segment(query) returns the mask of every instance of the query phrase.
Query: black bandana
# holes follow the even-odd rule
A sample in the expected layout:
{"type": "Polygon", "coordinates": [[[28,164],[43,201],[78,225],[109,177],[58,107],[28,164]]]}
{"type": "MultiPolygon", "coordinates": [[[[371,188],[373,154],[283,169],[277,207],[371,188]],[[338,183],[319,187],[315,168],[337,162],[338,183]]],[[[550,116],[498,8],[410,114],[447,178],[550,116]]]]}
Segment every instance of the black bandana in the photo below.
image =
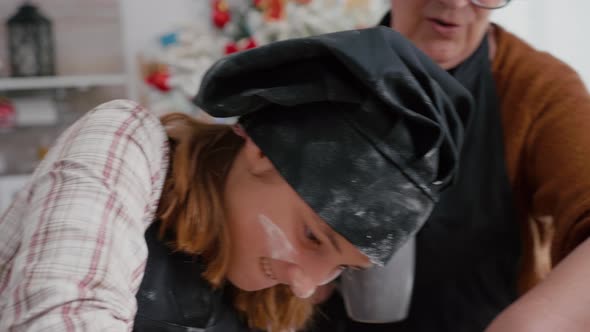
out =
{"type": "Polygon", "coordinates": [[[277,42],[223,58],[210,69],[204,78],[195,103],[216,118],[238,116],[247,133],[273,163],[282,176],[319,216],[377,264],[384,264],[404,242],[419,229],[430,214],[441,190],[449,184],[455,174],[459,150],[463,140],[463,128],[472,107],[471,96],[461,85],[403,37],[389,28],[380,27],[277,42]]]}

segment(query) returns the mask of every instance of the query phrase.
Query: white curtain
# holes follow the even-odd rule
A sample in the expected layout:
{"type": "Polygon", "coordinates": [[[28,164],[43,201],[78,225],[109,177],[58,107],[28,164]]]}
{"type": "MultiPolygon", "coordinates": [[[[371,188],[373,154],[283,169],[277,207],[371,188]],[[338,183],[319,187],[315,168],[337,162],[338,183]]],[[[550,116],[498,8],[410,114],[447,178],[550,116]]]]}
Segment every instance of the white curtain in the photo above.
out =
{"type": "Polygon", "coordinates": [[[521,37],[538,49],[547,51],[570,65],[580,74],[586,85],[590,87],[590,19],[588,15],[590,11],[590,1],[586,0],[512,0],[508,7],[496,11],[493,16],[493,20],[521,37]]]}

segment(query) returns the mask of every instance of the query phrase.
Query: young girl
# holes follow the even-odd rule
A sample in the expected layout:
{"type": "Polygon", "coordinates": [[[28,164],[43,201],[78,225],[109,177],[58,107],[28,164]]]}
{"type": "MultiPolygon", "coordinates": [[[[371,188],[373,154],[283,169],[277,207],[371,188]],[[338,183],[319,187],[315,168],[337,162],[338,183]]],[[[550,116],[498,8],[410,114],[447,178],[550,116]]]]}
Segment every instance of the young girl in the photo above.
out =
{"type": "Polygon", "coordinates": [[[25,188],[0,220],[0,330],[111,331],[245,331],[252,329],[279,331],[301,329],[312,315],[312,296],[316,288],[336,278],[344,269],[363,269],[384,264],[406,239],[417,231],[428,216],[440,192],[453,178],[465,120],[472,103],[467,91],[398,35],[385,27],[280,42],[224,58],[210,69],[194,102],[215,117],[241,117],[235,126],[203,124],[183,114],[168,115],[159,120],[134,102],[120,100],[106,103],[89,112],[60,137],[25,188]]]}

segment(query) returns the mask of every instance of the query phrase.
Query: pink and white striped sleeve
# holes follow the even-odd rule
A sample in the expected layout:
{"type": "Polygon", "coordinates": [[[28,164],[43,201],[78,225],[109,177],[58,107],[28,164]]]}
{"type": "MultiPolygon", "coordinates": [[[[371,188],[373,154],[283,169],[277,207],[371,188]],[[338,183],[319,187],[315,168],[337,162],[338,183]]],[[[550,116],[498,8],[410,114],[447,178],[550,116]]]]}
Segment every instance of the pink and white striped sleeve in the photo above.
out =
{"type": "Polygon", "coordinates": [[[135,295],[141,281],[147,256],[144,232],[151,222],[161,193],[161,189],[167,166],[167,142],[164,130],[156,117],[133,102],[120,100],[104,104],[88,113],[61,136],[33,176],[31,182],[0,219],[0,331],[131,331],[136,308],[135,295]]]}

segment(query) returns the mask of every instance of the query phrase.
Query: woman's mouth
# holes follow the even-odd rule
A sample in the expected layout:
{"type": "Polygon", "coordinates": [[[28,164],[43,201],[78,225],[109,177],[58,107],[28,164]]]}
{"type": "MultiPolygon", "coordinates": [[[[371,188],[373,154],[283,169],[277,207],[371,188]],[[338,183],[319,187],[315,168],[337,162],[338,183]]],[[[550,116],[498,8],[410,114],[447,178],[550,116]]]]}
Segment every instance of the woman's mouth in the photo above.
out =
{"type": "Polygon", "coordinates": [[[459,30],[460,26],[459,24],[455,24],[455,23],[435,18],[429,18],[428,20],[430,23],[433,29],[443,36],[450,36],[454,34],[459,30]]]}

